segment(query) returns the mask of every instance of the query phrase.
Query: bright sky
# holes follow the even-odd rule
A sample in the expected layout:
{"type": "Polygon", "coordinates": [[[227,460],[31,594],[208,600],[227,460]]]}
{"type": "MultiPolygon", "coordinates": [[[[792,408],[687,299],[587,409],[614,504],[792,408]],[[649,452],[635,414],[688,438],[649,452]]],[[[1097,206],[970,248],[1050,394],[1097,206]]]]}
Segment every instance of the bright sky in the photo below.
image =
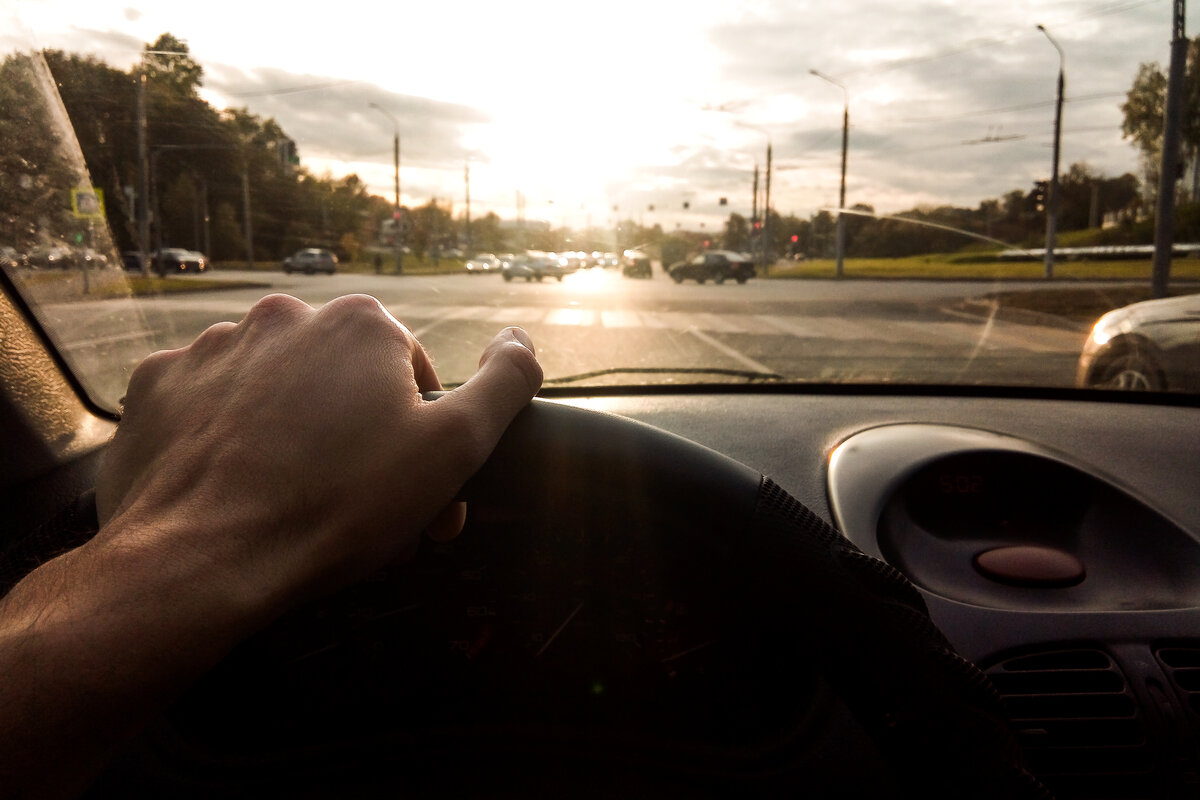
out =
{"type": "Polygon", "coordinates": [[[388,108],[401,124],[403,202],[418,205],[433,196],[462,208],[464,163],[471,163],[472,214],[513,215],[517,191],[526,197],[526,216],[574,226],[607,223],[618,205],[622,214],[670,228],[717,224],[731,209],[749,214],[754,165],[764,166],[767,137],[774,148],[773,207],[805,216],[837,201],[842,91],[808,73],[814,67],[846,84],[852,116],[847,200],[894,212],[920,203],[973,205],[1048,176],[1057,52],[1035,26],[1042,22],[1067,52],[1062,166],[1081,160],[1110,175],[1137,170],[1137,152],[1119,137],[1120,105],[1140,62],[1168,60],[1171,4],[1168,0],[941,0],[808,2],[604,0],[591,5],[553,0],[380,2],[343,0],[328,6],[217,1],[190,3],[18,0],[18,13],[32,45],[89,53],[123,69],[136,60],[141,45],[168,31],[185,40],[206,73],[205,97],[219,107],[242,106],[277,120],[298,143],[303,163],[314,172],[357,173],[381,196],[392,196],[392,122],[367,104],[388,108]]]}

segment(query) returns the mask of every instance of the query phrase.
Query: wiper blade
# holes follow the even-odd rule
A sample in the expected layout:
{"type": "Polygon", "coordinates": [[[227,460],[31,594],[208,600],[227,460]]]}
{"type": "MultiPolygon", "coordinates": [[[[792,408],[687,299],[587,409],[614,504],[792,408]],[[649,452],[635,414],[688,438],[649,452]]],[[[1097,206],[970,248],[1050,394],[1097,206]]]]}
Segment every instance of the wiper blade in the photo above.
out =
{"type": "Polygon", "coordinates": [[[773,372],[719,368],[675,367],[614,367],[565,376],[544,379],[543,384],[569,384],[611,375],[626,374],[661,375],[676,374],[722,376],[742,379],[749,382],[772,382],[784,380],[784,376],[773,372]]]}

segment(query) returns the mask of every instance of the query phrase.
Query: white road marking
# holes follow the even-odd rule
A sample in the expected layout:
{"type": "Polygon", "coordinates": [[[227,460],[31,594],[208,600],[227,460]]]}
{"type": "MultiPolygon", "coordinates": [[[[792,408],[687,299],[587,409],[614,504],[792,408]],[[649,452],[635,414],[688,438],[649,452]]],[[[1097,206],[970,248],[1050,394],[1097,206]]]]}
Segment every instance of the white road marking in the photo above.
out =
{"type": "Polygon", "coordinates": [[[598,317],[597,312],[589,309],[567,308],[561,308],[550,311],[546,316],[544,320],[546,324],[557,325],[588,326],[596,324],[598,317]]]}
{"type": "Polygon", "coordinates": [[[728,346],[696,328],[692,327],[686,331],[715,349],[738,362],[752,371],[768,374],[775,374],[774,370],[736,350],[728,346]]]}

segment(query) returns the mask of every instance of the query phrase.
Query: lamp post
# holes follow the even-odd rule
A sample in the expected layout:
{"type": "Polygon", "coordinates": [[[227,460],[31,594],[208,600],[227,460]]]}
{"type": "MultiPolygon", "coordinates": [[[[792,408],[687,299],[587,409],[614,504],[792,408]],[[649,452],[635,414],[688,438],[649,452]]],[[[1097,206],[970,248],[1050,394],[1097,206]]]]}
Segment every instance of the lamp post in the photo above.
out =
{"type": "Polygon", "coordinates": [[[397,274],[402,274],[403,268],[403,258],[401,240],[400,171],[400,139],[398,119],[391,113],[376,103],[370,102],[368,106],[378,111],[393,122],[394,130],[394,176],[395,196],[393,220],[394,224],[394,241],[396,270],[397,274]]]}
{"type": "Polygon", "coordinates": [[[1059,169],[1062,111],[1065,80],[1065,54],[1061,47],[1042,24],[1038,24],[1037,29],[1042,32],[1058,52],[1060,61],[1057,83],[1054,138],[1052,160],[1052,170],[1046,209],[1045,274],[1046,279],[1053,278],[1057,220],[1059,208],[1059,169]]]}
{"type": "Polygon", "coordinates": [[[844,103],[839,201],[839,212],[837,220],[836,237],[836,278],[842,278],[844,273],[845,236],[845,216],[842,212],[846,203],[846,178],[848,147],[848,127],[849,123],[848,108],[848,91],[842,83],[815,69],[810,69],[810,74],[822,79],[836,86],[842,90],[844,98],[844,103]]]}

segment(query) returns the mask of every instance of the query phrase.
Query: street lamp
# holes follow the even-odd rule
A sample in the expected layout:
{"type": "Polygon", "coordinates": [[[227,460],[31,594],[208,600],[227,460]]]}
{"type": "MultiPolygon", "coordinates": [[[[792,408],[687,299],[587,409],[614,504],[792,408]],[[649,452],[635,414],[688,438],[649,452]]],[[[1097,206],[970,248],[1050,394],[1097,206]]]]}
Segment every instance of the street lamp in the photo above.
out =
{"type": "Polygon", "coordinates": [[[848,127],[849,123],[848,108],[848,91],[843,84],[815,69],[810,69],[810,74],[822,79],[838,87],[842,90],[844,98],[844,105],[842,139],[841,170],[839,201],[839,210],[836,233],[836,278],[842,278],[844,273],[845,234],[845,214],[841,212],[846,208],[846,179],[848,144],[848,127]]]}
{"type": "Polygon", "coordinates": [[[378,111],[392,121],[394,128],[394,174],[395,196],[393,220],[394,220],[394,237],[396,272],[402,275],[403,263],[402,248],[400,238],[401,220],[400,207],[400,139],[398,119],[391,113],[376,103],[370,102],[368,106],[378,111]]]}
{"type": "Polygon", "coordinates": [[[1059,208],[1059,169],[1062,111],[1065,80],[1065,52],[1043,25],[1039,24],[1036,28],[1043,33],[1059,54],[1060,62],[1057,83],[1054,138],[1052,160],[1052,171],[1046,209],[1045,276],[1048,280],[1053,278],[1057,220],[1059,208]]]}

